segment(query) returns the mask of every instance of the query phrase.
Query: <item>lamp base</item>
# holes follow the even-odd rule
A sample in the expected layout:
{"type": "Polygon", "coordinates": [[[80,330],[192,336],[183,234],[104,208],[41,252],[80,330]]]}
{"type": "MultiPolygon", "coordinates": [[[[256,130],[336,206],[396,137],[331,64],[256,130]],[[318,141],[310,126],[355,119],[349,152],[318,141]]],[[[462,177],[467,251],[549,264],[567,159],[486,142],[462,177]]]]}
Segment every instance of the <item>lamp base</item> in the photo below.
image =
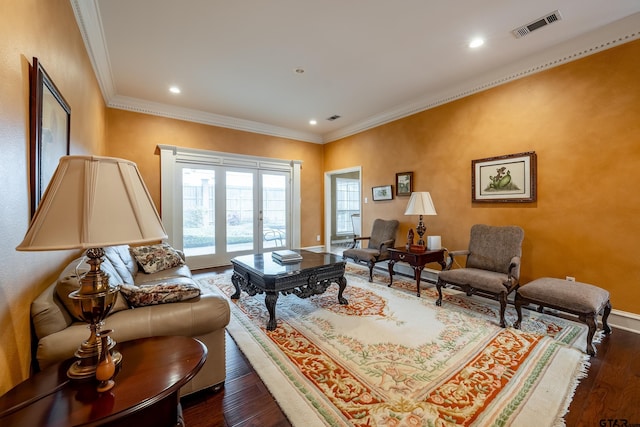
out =
{"type": "MultiPolygon", "coordinates": [[[[86,251],[90,270],[80,278],[80,288],[70,293],[69,297],[73,302],[76,315],[89,324],[90,335],[88,339],[82,342],[75,354],[79,360],[72,364],[67,373],[68,377],[74,379],[86,378],[95,375],[99,354],[99,340],[98,336],[103,325],[103,321],[110,312],[116,300],[119,286],[109,286],[109,275],[100,269],[104,252],[103,248],[91,248],[86,251]]],[[[107,345],[110,350],[116,343],[107,335],[107,345]]],[[[123,358],[118,352],[118,361],[123,358]]]]}
{"type": "MultiPolygon", "coordinates": [[[[92,358],[86,358],[77,360],[68,368],[67,373],[68,378],[77,380],[95,377],[97,365],[97,357],[95,356],[92,358]]],[[[122,360],[122,354],[117,351],[112,351],[112,356],[115,366],[118,366],[122,360]]]]}
{"type": "Polygon", "coordinates": [[[424,233],[425,235],[426,228],[423,222],[423,215],[419,215],[419,222],[417,227],[416,228],[416,232],[418,233],[419,239],[417,243],[417,244],[422,246],[426,246],[426,244],[424,240],[423,239],[424,233]]]}

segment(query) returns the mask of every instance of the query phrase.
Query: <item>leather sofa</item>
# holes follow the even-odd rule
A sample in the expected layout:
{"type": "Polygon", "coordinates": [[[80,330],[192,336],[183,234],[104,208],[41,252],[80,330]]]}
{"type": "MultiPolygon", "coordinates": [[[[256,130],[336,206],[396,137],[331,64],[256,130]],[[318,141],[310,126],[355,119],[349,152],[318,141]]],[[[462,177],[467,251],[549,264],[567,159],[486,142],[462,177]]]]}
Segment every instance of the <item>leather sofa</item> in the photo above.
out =
{"type": "MultiPolygon", "coordinates": [[[[113,329],[111,336],[117,343],[146,337],[174,335],[194,337],[204,343],[208,350],[206,362],[196,376],[180,390],[181,396],[208,388],[217,389],[225,383],[225,328],[230,320],[230,308],[226,298],[207,289],[200,288],[200,296],[176,302],[130,308],[126,298],[120,292],[109,316],[105,320],[104,328],[113,329]]],[[[89,337],[88,324],[75,318],[72,303],[66,296],[78,287],[77,276],[90,268],[81,257],[69,263],[56,281],[34,300],[31,307],[31,317],[37,341],[36,359],[41,370],[53,364],[72,357],[81,342],[89,337]]],[[[145,273],[130,252],[129,247],[125,245],[105,248],[105,256],[101,267],[109,276],[109,284],[149,285],[170,283],[197,286],[188,267],[181,265],[151,273],[145,273]]],[[[184,260],[184,255],[179,251],[175,252],[184,260]]]]}

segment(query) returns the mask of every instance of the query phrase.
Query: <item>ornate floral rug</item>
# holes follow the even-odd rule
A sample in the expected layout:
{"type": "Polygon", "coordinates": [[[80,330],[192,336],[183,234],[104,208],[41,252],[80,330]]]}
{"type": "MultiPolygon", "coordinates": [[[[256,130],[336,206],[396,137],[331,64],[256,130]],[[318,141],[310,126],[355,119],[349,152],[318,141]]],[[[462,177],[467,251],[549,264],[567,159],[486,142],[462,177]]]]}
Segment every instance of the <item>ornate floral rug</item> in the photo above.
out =
{"type": "MultiPolygon", "coordinates": [[[[276,307],[278,326],[275,331],[265,331],[268,315],[264,302],[264,294],[251,297],[243,293],[239,300],[230,300],[233,318],[227,329],[294,425],[299,426],[545,426],[564,425],[563,418],[578,382],[585,374],[589,362],[583,352],[586,329],[585,325],[525,309],[522,331],[498,326],[498,304],[486,298],[472,297],[446,289],[442,307],[437,307],[435,285],[424,285],[420,299],[415,294],[415,281],[395,276],[394,287],[388,288],[388,275],[375,274],[373,284],[367,281],[368,271],[348,264],[346,277],[348,282],[344,295],[350,303],[342,306],[337,301],[338,285],[333,285],[323,294],[303,300],[293,295],[279,296],[276,307]]],[[[227,297],[235,292],[229,274],[201,278],[200,285],[221,291],[227,297]]],[[[508,307],[507,320],[510,325],[515,321],[515,309],[508,307]]]]}

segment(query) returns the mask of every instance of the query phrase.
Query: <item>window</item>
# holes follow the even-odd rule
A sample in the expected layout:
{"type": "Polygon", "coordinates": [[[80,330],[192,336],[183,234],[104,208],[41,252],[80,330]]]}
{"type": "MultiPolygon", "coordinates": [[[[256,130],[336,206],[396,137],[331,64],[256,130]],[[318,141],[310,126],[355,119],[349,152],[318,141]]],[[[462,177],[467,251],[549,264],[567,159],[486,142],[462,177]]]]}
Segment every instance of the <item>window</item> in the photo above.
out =
{"type": "Polygon", "coordinates": [[[360,188],[358,179],[336,178],[336,234],[343,235],[353,234],[353,228],[351,219],[351,215],[359,213],[360,188]]]}

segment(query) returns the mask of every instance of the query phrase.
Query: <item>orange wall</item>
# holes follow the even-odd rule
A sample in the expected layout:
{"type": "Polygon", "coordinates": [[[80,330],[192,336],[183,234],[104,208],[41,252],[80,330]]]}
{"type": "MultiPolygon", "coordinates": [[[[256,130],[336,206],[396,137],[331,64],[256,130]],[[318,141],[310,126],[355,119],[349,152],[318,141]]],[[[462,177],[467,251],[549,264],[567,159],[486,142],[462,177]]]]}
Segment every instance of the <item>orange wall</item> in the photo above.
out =
{"type": "Polygon", "coordinates": [[[317,245],[316,235],[322,235],[323,224],[322,145],[234,130],[114,109],[108,109],[108,155],[125,158],[136,162],[154,201],[160,212],[160,157],[156,150],[157,145],[167,145],[280,159],[302,160],[301,185],[301,246],[317,245]]]}
{"type": "Polygon", "coordinates": [[[70,5],[69,0],[22,0],[18,1],[0,0],[0,131],[2,191],[0,208],[0,395],[29,376],[31,356],[30,305],[37,295],[57,277],[66,262],[74,256],[75,252],[18,252],[14,249],[23,239],[30,217],[28,153],[29,141],[29,66],[34,56],[38,58],[71,108],[71,154],[104,154],[105,106],[70,5]]]}
{"type": "Polygon", "coordinates": [[[640,41],[635,41],[465,98],[326,145],[325,150],[325,171],[362,165],[363,196],[369,197],[369,203],[363,205],[363,230],[369,229],[375,217],[400,219],[399,242],[404,242],[409,228],[417,225],[417,218],[403,216],[408,198],[399,198],[386,202],[371,202],[371,186],[395,184],[395,172],[414,171],[414,191],[430,191],[439,215],[424,217],[428,235],[441,235],[444,246],[452,250],[466,248],[470,226],[476,222],[497,225],[516,224],[525,229],[522,277],[524,283],[541,276],[559,277],[574,276],[579,281],[595,284],[610,290],[613,308],[640,314],[640,260],[635,253],[640,230],[640,199],[637,186],[640,180],[640,41]],[[515,203],[471,204],[471,160],[535,150],[538,158],[538,195],[536,203],[519,204],[515,203]]]}
{"type": "MultiPolygon", "coordinates": [[[[639,236],[640,200],[634,187],[640,180],[640,87],[636,74],[640,66],[640,41],[635,41],[594,55],[344,139],[325,146],[105,108],[93,71],[68,0],[0,0],[0,139],[3,188],[0,212],[0,395],[29,376],[31,341],[29,312],[31,301],[54,280],[75,252],[27,253],[14,251],[24,236],[29,220],[28,139],[29,115],[29,64],[36,55],[71,106],[71,154],[113,155],[137,162],[157,205],[159,201],[159,158],[154,148],[162,144],[260,156],[302,160],[302,246],[316,245],[315,235],[322,234],[323,172],[362,165],[365,196],[373,185],[393,184],[396,172],[414,171],[415,190],[431,190],[439,215],[427,218],[428,234],[442,235],[444,244],[451,249],[466,247],[469,227],[474,223],[521,224],[526,232],[523,265],[523,281],[542,276],[572,276],[610,289],[614,308],[640,314],[639,261],[635,254],[635,239],[639,236]],[[523,205],[512,204],[472,205],[470,201],[470,160],[531,150],[538,152],[538,203],[523,205]]],[[[365,230],[377,216],[402,219],[400,242],[410,227],[415,227],[416,219],[402,216],[407,198],[362,205],[365,230]]]]}

